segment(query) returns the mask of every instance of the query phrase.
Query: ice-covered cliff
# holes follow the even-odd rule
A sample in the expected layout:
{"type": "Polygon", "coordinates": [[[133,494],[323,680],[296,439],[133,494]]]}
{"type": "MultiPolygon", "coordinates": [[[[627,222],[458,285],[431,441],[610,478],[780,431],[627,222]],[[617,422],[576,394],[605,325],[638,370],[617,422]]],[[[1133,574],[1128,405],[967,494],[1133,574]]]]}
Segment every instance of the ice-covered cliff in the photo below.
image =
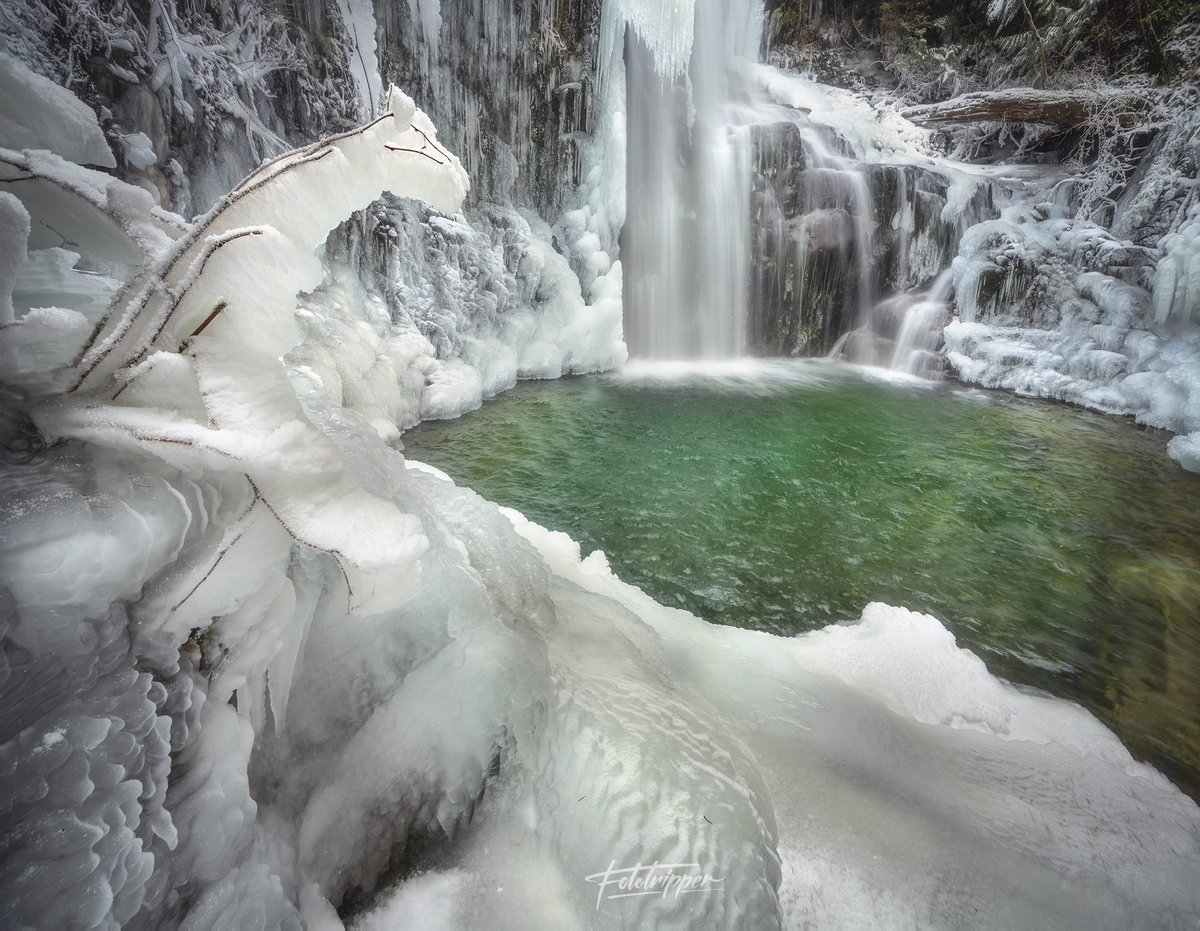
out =
{"type": "Polygon", "coordinates": [[[956,318],[945,330],[946,356],[959,378],[992,387],[1070,402],[1109,413],[1134,416],[1138,422],[1177,433],[1167,448],[1184,467],[1200,472],[1200,199],[1196,177],[1200,161],[1200,122],[1176,100],[1181,112],[1146,155],[1134,179],[1105,216],[1088,217],[1068,181],[1059,197],[1009,208],[997,219],[971,228],[964,236],[953,264],[956,318]]]}
{"type": "MultiPolygon", "coordinates": [[[[363,0],[312,2],[279,9],[218,3],[184,8],[168,0],[151,4],[148,20],[124,2],[102,11],[80,1],[47,11],[35,3],[13,5],[0,30],[5,85],[35,86],[28,99],[64,83],[98,109],[100,126],[82,163],[112,167],[120,177],[147,190],[163,208],[187,215],[204,212],[264,159],[374,116],[383,80],[403,80],[465,162],[476,185],[466,214],[456,222],[436,221],[392,197],[349,219],[347,229],[328,243],[331,258],[362,280],[395,321],[418,331],[441,379],[424,409],[426,417],[460,413],[524,377],[551,377],[610,368],[626,358],[621,333],[621,279],[615,244],[621,218],[607,217],[603,205],[623,197],[619,172],[611,183],[583,153],[595,117],[591,101],[598,12],[532,0],[462,3],[442,10],[437,2],[386,5],[378,10],[363,0]]],[[[13,97],[10,111],[30,108],[13,97]]],[[[7,144],[26,144],[14,134],[7,144]]]]}

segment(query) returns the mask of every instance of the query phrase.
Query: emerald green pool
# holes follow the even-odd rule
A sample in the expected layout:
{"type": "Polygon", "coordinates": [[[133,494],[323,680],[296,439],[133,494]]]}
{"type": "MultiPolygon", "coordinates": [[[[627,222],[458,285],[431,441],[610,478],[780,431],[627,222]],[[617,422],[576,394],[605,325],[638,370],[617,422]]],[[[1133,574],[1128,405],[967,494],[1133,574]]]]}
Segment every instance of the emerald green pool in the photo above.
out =
{"type": "Polygon", "coordinates": [[[405,435],[406,454],[441,468],[462,484],[607,554],[616,573],[666,604],[683,607],[711,621],[788,634],[858,617],[866,602],[881,601],[935,614],[998,675],[1082,702],[1113,727],[1136,755],[1151,761],[1195,797],[1200,794],[1200,475],[1184,472],[1164,451],[1169,435],[1063,406],[946,386],[896,384],[828,363],[796,362],[729,370],[723,377],[642,378],[620,374],[523,384],[458,421],[425,423],[405,435]]]}

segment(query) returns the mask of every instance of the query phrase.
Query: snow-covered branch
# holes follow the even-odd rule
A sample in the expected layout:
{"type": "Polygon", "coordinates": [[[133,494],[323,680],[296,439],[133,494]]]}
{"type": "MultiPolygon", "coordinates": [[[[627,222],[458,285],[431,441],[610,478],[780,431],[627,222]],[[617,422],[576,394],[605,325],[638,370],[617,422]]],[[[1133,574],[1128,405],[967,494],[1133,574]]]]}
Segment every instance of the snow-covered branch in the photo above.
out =
{"type": "MultiPolygon", "coordinates": [[[[80,359],[73,390],[101,385],[121,368],[136,364],[154,350],[173,351],[223,297],[204,285],[203,275],[214,265],[222,266],[222,274],[211,277],[229,291],[230,274],[246,278],[247,293],[259,293],[258,307],[280,307],[279,333],[288,334],[295,294],[317,287],[324,272],[312,253],[338,223],[385,192],[417,197],[446,212],[456,212],[470,185],[458,161],[429,140],[437,135],[426,117],[402,93],[392,89],[387,112],[360,129],[314,143],[266,163],[230,192],[173,244],[162,258],[143,271],[132,290],[136,296],[123,307],[117,307],[80,359]],[[231,251],[256,250],[264,239],[284,239],[276,247],[297,251],[297,263],[286,276],[265,276],[231,251]]],[[[268,341],[276,359],[295,341],[286,336],[268,341]]]]}

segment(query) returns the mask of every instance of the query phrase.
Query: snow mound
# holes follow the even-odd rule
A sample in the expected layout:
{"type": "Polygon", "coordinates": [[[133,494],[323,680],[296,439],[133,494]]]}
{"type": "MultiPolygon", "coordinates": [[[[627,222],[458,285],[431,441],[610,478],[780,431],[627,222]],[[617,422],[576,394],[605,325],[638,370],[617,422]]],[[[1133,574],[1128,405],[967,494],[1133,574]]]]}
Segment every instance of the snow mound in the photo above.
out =
{"type": "Polygon", "coordinates": [[[5,91],[0,97],[0,146],[12,149],[48,149],[77,164],[116,168],[116,162],[93,111],[66,88],[32,71],[18,59],[6,52],[0,50],[0,85],[5,91]]]}

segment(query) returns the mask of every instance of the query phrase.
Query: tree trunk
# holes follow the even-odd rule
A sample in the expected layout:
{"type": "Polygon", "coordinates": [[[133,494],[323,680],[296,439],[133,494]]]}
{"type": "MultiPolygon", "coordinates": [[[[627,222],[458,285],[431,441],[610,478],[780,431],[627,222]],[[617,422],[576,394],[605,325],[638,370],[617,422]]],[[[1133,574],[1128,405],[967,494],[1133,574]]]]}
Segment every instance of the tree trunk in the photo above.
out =
{"type": "Polygon", "coordinates": [[[902,115],[916,123],[934,125],[986,122],[1039,123],[1066,129],[1076,128],[1087,122],[1092,115],[1103,109],[1112,113],[1123,125],[1132,122],[1144,105],[1133,97],[1110,98],[1087,90],[1049,91],[1030,88],[1011,88],[1001,90],[970,93],[941,102],[917,106],[902,111],[902,115]]]}

